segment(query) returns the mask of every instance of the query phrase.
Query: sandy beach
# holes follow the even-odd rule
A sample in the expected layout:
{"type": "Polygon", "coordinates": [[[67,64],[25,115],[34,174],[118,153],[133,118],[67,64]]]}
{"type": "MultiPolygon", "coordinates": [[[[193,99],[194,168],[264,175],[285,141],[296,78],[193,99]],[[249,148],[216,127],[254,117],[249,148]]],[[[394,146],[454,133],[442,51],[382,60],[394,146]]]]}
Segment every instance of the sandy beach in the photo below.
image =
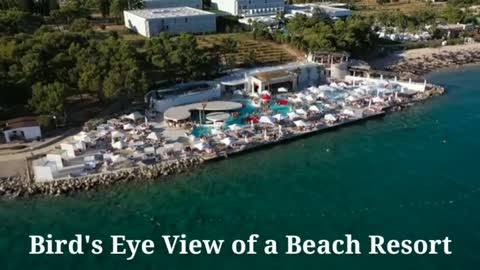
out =
{"type": "Polygon", "coordinates": [[[396,72],[405,76],[421,76],[435,70],[446,68],[454,67],[462,65],[480,63],[480,43],[446,46],[435,48],[425,48],[403,51],[395,53],[383,58],[375,60],[371,62],[372,67],[376,69],[382,69],[396,72]]]}

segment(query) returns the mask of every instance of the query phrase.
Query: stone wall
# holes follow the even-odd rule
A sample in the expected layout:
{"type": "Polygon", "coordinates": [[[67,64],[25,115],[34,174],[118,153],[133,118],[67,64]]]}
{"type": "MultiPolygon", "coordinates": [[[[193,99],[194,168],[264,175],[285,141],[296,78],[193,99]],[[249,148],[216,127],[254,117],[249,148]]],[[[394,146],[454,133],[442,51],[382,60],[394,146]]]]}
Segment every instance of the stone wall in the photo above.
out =
{"type": "Polygon", "coordinates": [[[196,158],[184,159],[169,163],[163,163],[146,166],[140,166],[116,171],[109,173],[98,174],[75,178],[43,183],[28,183],[19,177],[10,177],[0,179],[0,197],[6,197],[11,198],[20,197],[45,196],[55,196],[82,191],[94,190],[103,186],[110,186],[117,183],[122,183],[136,181],[148,181],[155,180],[161,177],[183,172],[187,171],[192,168],[199,166],[204,160],[196,158]]]}

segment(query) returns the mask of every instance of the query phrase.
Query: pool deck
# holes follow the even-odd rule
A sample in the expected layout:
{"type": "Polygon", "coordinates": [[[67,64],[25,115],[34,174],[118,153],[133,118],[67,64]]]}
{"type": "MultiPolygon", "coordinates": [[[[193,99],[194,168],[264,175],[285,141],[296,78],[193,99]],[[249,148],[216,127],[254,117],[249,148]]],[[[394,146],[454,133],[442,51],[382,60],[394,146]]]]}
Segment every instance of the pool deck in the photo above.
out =
{"type": "Polygon", "coordinates": [[[237,155],[250,152],[255,150],[259,150],[263,148],[267,148],[282,143],[286,143],[303,138],[317,134],[322,132],[326,132],[335,130],[339,128],[360,123],[369,120],[382,117],[386,114],[385,110],[380,112],[374,113],[363,117],[352,119],[347,120],[330,125],[326,125],[314,128],[304,131],[298,131],[294,133],[282,136],[276,140],[272,140],[258,143],[251,143],[243,148],[224,151],[217,154],[202,157],[206,161],[212,161],[224,159],[230,156],[237,155]]]}

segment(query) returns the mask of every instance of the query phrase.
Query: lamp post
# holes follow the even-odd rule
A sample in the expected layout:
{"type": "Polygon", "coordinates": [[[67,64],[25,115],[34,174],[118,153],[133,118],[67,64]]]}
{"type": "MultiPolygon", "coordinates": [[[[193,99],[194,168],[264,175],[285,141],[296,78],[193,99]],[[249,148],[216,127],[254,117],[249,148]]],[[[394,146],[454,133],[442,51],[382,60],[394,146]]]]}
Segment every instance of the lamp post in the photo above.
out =
{"type": "Polygon", "coordinates": [[[203,101],[202,104],[202,111],[200,113],[200,124],[202,124],[202,112],[204,116],[203,118],[205,118],[205,109],[207,105],[207,101],[203,101]]]}

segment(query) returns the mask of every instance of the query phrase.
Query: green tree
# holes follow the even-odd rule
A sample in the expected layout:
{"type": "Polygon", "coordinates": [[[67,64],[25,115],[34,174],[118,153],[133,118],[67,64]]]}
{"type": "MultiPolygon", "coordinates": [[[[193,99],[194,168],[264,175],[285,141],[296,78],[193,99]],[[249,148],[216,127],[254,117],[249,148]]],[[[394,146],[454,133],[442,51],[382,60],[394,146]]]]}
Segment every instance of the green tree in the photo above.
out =
{"type": "Polygon", "coordinates": [[[218,50],[221,55],[223,59],[223,62],[227,68],[228,69],[232,69],[236,61],[235,54],[238,50],[239,44],[238,46],[238,41],[231,37],[227,37],[222,39],[218,47],[218,50]]]}
{"type": "Polygon", "coordinates": [[[66,119],[65,103],[67,95],[67,89],[66,85],[59,82],[55,82],[50,84],[44,84],[38,83],[32,86],[32,96],[29,103],[35,111],[36,113],[47,114],[57,114],[62,113],[66,119]]]}
{"type": "Polygon", "coordinates": [[[71,24],[69,28],[71,32],[83,32],[87,31],[91,29],[91,25],[89,20],[85,18],[77,18],[79,19],[75,19],[71,24]]]}

